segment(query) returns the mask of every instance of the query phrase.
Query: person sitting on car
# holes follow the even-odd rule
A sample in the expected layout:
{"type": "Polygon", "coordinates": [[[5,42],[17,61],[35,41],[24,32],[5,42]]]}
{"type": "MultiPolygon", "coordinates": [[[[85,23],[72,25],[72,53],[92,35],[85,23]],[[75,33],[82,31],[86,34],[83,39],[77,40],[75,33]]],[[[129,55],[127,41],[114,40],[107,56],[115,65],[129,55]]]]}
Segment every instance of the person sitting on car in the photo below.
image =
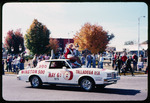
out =
{"type": "Polygon", "coordinates": [[[73,51],[75,49],[73,44],[71,42],[68,47],[67,49],[66,47],[66,53],[64,55],[65,58],[80,64],[81,66],[81,62],[79,58],[79,57],[76,56],[75,58],[73,51]]]}

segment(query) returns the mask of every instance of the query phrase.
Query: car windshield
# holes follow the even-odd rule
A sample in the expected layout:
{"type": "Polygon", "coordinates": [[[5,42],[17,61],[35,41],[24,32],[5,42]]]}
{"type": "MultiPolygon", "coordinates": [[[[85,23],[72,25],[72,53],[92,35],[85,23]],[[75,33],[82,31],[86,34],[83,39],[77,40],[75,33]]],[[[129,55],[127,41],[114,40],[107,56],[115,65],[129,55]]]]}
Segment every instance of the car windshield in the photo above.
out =
{"type": "Polygon", "coordinates": [[[78,64],[80,63],[72,62],[69,60],[67,60],[68,64],[73,68],[80,68],[82,66],[78,64]]]}

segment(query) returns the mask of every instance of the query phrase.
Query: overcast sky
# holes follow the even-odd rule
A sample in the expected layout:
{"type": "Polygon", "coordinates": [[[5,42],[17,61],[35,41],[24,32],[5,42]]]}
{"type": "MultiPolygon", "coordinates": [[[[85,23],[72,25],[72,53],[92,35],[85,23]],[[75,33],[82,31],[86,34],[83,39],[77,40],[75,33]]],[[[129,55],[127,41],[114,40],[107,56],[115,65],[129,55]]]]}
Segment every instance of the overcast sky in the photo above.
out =
{"type": "Polygon", "coordinates": [[[54,37],[55,38],[73,38],[73,35],[87,22],[91,23],[92,24],[97,24],[103,26],[104,30],[108,31],[110,35],[112,32],[115,36],[115,38],[111,41],[109,45],[112,46],[119,46],[123,45],[125,41],[127,41],[132,40],[137,42],[138,38],[138,18],[142,16],[145,16],[145,18],[141,18],[140,21],[140,42],[146,41],[148,38],[148,9],[147,4],[140,2],[107,2],[104,3],[100,2],[94,2],[96,3],[90,2],[77,3],[73,2],[67,3],[62,2],[58,3],[46,2],[48,3],[7,3],[3,5],[2,20],[2,34],[3,40],[4,42],[4,38],[9,30],[14,30],[21,28],[21,32],[25,35],[27,30],[30,26],[32,23],[34,19],[36,19],[44,25],[48,26],[47,27],[51,32],[50,36],[54,37]]]}

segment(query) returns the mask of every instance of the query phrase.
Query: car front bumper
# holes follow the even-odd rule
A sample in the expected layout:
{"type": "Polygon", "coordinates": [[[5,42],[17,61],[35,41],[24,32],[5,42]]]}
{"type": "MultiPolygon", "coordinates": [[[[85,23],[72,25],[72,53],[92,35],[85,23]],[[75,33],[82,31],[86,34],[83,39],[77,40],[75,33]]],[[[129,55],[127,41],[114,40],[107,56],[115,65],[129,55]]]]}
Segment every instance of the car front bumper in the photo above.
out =
{"type": "Polygon", "coordinates": [[[117,80],[120,80],[120,77],[116,77],[115,79],[109,78],[104,79],[104,84],[109,85],[109,84],[113,84],[117,83],[117,80]]]}

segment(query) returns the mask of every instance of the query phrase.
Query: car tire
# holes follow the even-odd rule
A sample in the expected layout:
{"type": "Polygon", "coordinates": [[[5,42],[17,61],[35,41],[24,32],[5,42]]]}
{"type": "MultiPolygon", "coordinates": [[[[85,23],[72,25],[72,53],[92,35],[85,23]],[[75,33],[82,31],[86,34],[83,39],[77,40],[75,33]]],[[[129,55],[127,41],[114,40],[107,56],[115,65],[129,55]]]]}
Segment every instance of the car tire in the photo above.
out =
{"type": "Polygon", "coordinates": [[[94,81],[90,78],[83,78],[80,83],[80,86],[83,90],[88,91],[92,91],[93,90],[95,86],[94,81]]]}
{"type": "Polygon", "coordinates": [[[42,86],[42,82],[39,77],[35,76],[32,76],[30,82],[30,83],[33,88],[37,88],[42,86]]]}

